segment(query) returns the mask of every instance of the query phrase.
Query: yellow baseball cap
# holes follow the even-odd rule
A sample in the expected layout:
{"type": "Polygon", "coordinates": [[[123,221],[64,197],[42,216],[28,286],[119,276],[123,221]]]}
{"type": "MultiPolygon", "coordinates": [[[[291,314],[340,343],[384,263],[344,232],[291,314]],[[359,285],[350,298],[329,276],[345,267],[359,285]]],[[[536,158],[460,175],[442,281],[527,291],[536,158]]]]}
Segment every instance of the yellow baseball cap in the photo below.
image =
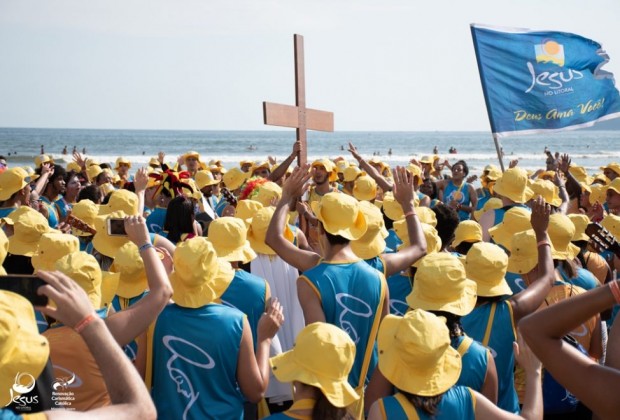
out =
{"type": "Polygon", "coordinates": [[[362,175],[356,179],[354,184],[353,191],[353,195],[357,200],[364,201],[370,201],[376,199],[377,189],[377,185],[374,179],[367,175],[362,175]]]}
{"type": "Polygon", "coordinates": [[[73,280],[85,291],[88,296],[89,300],[95,309],[101,308],[101,278],[102,278],[100,266],[94,256],[82,251],[78,251],[64,256],[56,262],[55,269],[61,272],[69,277],[73,280]]]}
{"type": "Polygon", "coordinates": [[[105,216],[98,216],[95,220],[95,229],[97,233],[93,237],[92,244],[97,251],[106,256],[113,258],[118,250],[129,241],[128,236],[110,236],[107,231],[107,218],[123,218],[127,215],[120,211],[109,214],[105,216]]]}
{"type": "Polygon", "coordinates": [[[488,200],[485,203],[481,209],[479,210],[474,211],[474,217],[476,220],[480,220],[480,217],[487,211],[493,209],[498,209],[504,206],[501,199],[494,197],[493,197],[488,200]]]}
{"type": "Polygon", "coordinates": [[[228,287],[234,276],[234,271],[228,262],[218,259],[216,251],[210,241],[203,237],[195,237],[181,243],[176,249],[173,256],[174,270],[170,275],[170,281],[173,288],[173,300],[178,306],[189,308],[198,308],[212,302],[223,294],[228,287]]]}
{"type": "MultiPolygon", "coordinates": [[[[98,216],[99,206],[90,200],[84,199],[73,205],[72,209],[71,214],[85,223],[92,227],[94,227],[96,217],[98,216]]],[[[79,236],[91,236],[91,233],[82,231],[76,228],[72,227],[72,234],[79,236]]]]}
{"type": "Polygon", "coordinates": [[[346,182],[353,182],[361,175],[366,173],[362,171],[356,166],[350,166],[346,168],[345,168],[343,172],[343,181],[346,182]]]}
{"type": "Polygon", "coordinates": [[[454,233],[455,237],[452,243],[452,247],[456,247],[463,242],[472,242],[474,243],[482,241],[482,229],[479,223],[471,220],[466,220],[460,222],[457,226],[454,233]]]}
{"type": "Polygon", "coordinates": [[[129,166],[130,169],[131,167],[131,162],[130,160],[126,158],[121,156],[116,159],[115,166],[115,170],[118,170],[120,166],[120,164],[125,164],[129,166]]]}
{"type": "Polygon", "coordinates": [[[432,311],[443,311],[462,316],[466,315],[472,311],[475,306],[477,297],[476,292],[476,283],[467,278],[465,268],[459,259],[453,254],[438,252],[426,256],[420,260],[414,279],[412,292],[406,298],[407,303],[411,308],[432,311]]]}
{"type": "Polygon", "coordinates": [[[516,167],[507,170],[503,173],[502,177],[498,179],[495,185],[494,192],[500,195],[508,198],[517,203],[524,203],[530,200],[534,194],[528,184],[529,179],[526,171],[520,168],[516,167]]]}
{"type": "MultiPolygon", "coordinates": [[[[266,233],[271,220],[275,211],[273,206],[261,208],[255,213],[247,232],[247,238],[250,243],[253,250],[258,253],[269,255],[276,255],[275,251],[265,243],[266,233]]],[[[294,240],[294,234],[289,225],[287,223],[284,228],[284,237],[292,243],[294,240]]]]}
{"type": "Polygon", "coordinates": [[[0,201],[8,200],[11,196],[21,190],[39,176],[31,177],[22,167],[16,167],[7,169],[0,173],[0,201]]]}
{"type": "Polygon", "coordinates": [[[235,190],[241,187],[250,176],[250,174],[245,172],[238,168],[232,168],[223,175],[223,181],[227,188],[231,190],[235,190]]]}
{"type": "Polygon", "coordinates": [[[348,382],[348,376],[354,362],[356,349],[355,345],[347,333],[333,325],[321,322],[315,322],[307,326],[299,332],[296,338],[294,347],[290,350],[271,358],[270,363],[274,375],[280,382],[291,382],[295,381],[319,388],[331,404],[337,407],[346,407],[357,401],[360,397],[348,382]]]}
{"type": "Polygon", "coordinates": [[[525,274],[534,269],[538,263],[538,250],[535,232],[531,229],[517,233],[513,236],[511,248],[511,254],[509,258],[507,270],[512,273],[525,274]]]}
{"type": "Polygon", "coordinates": [[[132,242],[127,242],[117,250],[114,256],[114,261],[109,271],[119,273],[119,282],[117,288],[116,294],[121,297],[126,298],[132,298],[141,294],[148,288],[148,283],[144,263],[137,246],[132,242]]]}
{"type": "Polygon", "coordinates": [[[588,216],[584,214],[569,214],[568,216],[571,221],[575,227],[575,232],[573,236],[572,241],[589,241],[589,237],[585,232],[587,227],[590,222],[590,220],[588,216]]]}
{"type": "Polygon", "coordinates": [[[0,387],[3,391],[0,395],[0,406],[5,408],[11,401],[11,397],[15,392],[19,395],[29,393],[35,386],[35,381],[42,372],[48,362],[50,350],[49,344],[46,338],[39,334],[34,310],[30,302],[20,295],[7,291],[1,290],[0,295],[0,356],[0,387]]]}
{"type": "Polygon", "coordinates": [[[264,207],[260,202],[253,200],[249,199],[239,200],[235,209],[235,217],[243,220],[247,228],[251,222],[254,215],[259,210],[264,207]]]}
{"type": "Polygon", "coordinates": [[[75,236],[59,232],[47,233],[42,235],[39,241],[37,250],[32,257],[31,262],[36,271],[52,271],[56,262],[65,255],[79,251],[80,246],[79,241],[75,236]]]}
{"type": "Polygon", "coordinates": [[[32,257],[36,251],[40,240],[43,234],[57,231],[50,228],[47,219],[39,212],[27,206],[20,206],[18,209],[13,211],[7,218],[13,222],[13,227],[14,231],[13,235],[9,237],[9,246],[8,250],[12,254],[32,257]]]}
{"type": "Polygon", "coordinates": [[[529,210],[522,207],[513,207],[504,213],[504,218],[502,222],[494,226],[488,230],[489,233],[494,242],[500,244],[505,248],[510,250],[512,236],[516,233],[530,229],[531,229],[531,221],[530,223],[531,213],[529,210]]]}
{"type": "Polygon", "coordinates": [[[559,196],[559,188],[551,181],[542,179],[538,179],[530,184],[530,188],[531,188],[535,195],[541,195],[545,202],[556,207],[558,207],[562,204],[562,200],[559,196]]]}
{"type": "Polygon", "coordinates": [[[388,381],[399,389],[412,394],[423,396],[435,396],[443,393],[455,385],[461,373],[462,363],[458,351],[451,347],[449,332],[444,319],[420,309],[415,309],[406,313],[404,317],[388,315],[382,320],[378,333],[379,369],[388,381]]]}
{"type": "Polygon", "coordinates": [[[360,211],[359,202],[354,198],[350,196],[336,192],[326,193],[319,201],[311,201],[311,206],[314,213],[318,219],[322,224],[325,231],[333,235],[338,235],[350,240],[355,240],[360,238],[366,231],[367,227],[366,220],[362,211],[360,211]]]}
{"type": "Polygon", "coordinates": [[[511,295],[512,292],[505,279],[508,263],[508,257],[505,251],[495,244],[484,242],[480,242],[473,245],[467,253],[465,261],[465,267],[468,277],[477,283],[477,292],[479,296],[490,296],[511,295]]]}
{"type": "Polygon", "coordinates": [[[211,222],[208,229],[208,237],[215,249],[219,258],[230,262],[239,261],[246,265],[257,256],[247,239],[247,229],[245,223],[241,219],[234,217],[220,217],[211,222]]]}
{"type": "Polygon", "coordinates": [[[384,222],[382,213],[378,208],[368,201],[362,201],[359,206],[366,219],[367,229],[363,236],[358,239],[351,242],[351,247],[354,253],[359,257],[363,259],[368,259],[373,258],[381,254],[385,251],[386,247],[385,239],[388,235],[384,222]]]}
{"type": "Polygon", "coordinates": [[[107,205],[101,205],[99,213],[100,216],[107,215],[111,213],[119,211],[131,216],[132,215],[138,215],[139,198],[134,192],[124,189],[120,189],[112,192],[107,205]]]}
{"type": "Polygon", "coordinates": [[[553,213],[549,218],[548,235],[553,245],[552,250],[552,258],[560,260],[573,260],[579,252],[579,248],[571,242],[575,232],[575,226],[567,216],[559,213],[553,213]]]}
{"type": "Polygon", "coordinates": [[[216,180],[210,171],[201,170],[196,172],[195,177],[195,182],[197,187],[201,190],[207,186],[217,185],[220,181],[216,180]]]}

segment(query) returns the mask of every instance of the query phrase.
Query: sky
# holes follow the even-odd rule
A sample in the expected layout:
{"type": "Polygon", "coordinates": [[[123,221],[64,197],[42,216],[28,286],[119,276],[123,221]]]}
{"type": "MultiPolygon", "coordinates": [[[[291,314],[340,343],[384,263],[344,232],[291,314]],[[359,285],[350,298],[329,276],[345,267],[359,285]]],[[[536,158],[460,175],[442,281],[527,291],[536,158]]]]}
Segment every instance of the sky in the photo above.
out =
{"type": "Polygon", "coordinates": [[[470,23],[577,33],[601,43],[612,59],[604,68],[620,77],[620,1],[532,0],[407,1],[397,0],[0,0],[0,127],[104,128],[109,129],[231,130],[271,130],[276,128],[263,125],[262,101],[295,104],[293,33],[304,35],[305,44],[306,106],[334,112],[335,131],[488,131],[489,125],[470,33],[470,23]]]}

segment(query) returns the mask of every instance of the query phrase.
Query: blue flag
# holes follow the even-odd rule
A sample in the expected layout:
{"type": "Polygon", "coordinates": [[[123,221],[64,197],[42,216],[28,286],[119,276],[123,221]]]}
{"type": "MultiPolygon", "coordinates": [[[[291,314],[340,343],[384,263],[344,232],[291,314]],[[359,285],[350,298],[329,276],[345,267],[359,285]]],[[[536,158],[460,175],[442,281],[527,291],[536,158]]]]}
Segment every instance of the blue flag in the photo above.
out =
{"type": "Polygon", "coordinates": [[[614,82],[613,74],[602,70],[602,66],[608,62],[609,58],[598,42],[574,34],[561,32],[499,29],[477,25],[470,25],[485,99],[493,134],[499,137],[520,134],[529,134],[587,127],[599,121],[620,117],[620,98],[614,82]]]}

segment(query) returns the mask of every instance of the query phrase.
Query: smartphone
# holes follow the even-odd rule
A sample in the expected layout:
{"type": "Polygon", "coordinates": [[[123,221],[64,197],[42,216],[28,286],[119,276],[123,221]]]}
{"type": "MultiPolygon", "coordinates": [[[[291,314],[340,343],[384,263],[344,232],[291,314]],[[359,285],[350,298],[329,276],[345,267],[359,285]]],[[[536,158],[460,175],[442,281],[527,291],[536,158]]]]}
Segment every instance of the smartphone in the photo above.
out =
{"type": "Polygon", "coordinates": [[[125,229],[124,222],[124,218],[107,218],[107,229],[108,235],[113,236],[127,236],[125,229]]]}
{"type": "Polygon", "coordinates": [[[7,275],[5,276],[0,276],[0,290],[10,291],[24,297],[31,302],[33,306],[46,306],[48,302],[48,297],[44,295],[38,295],[37,292],[38,288],[47,284],[45,281],[33,275],[7,275]]]}

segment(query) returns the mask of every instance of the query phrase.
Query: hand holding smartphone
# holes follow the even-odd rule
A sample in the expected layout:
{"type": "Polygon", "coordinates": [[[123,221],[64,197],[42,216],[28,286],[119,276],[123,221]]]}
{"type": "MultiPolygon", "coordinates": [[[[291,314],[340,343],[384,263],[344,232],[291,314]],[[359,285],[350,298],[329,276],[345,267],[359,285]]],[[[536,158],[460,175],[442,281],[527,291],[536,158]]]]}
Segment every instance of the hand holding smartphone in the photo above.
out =
{"type": "Polygon", "coordinates": [[[125,228],[125,220],[122,218],[107,218],[107,231],[108,235],[113,236],[127,236],[125,228]]]}
{"type": "Polygon", "coordinates": [[[5,276],[0,276],[0,290],[4,290],[19,294],[31,302],[33,306],[47,306],[48,302],[48,297],[44,295],[39,295],[37,292],[38,288],[47,284],[45,281],[33,275],[7,275],[5,276]]]}

